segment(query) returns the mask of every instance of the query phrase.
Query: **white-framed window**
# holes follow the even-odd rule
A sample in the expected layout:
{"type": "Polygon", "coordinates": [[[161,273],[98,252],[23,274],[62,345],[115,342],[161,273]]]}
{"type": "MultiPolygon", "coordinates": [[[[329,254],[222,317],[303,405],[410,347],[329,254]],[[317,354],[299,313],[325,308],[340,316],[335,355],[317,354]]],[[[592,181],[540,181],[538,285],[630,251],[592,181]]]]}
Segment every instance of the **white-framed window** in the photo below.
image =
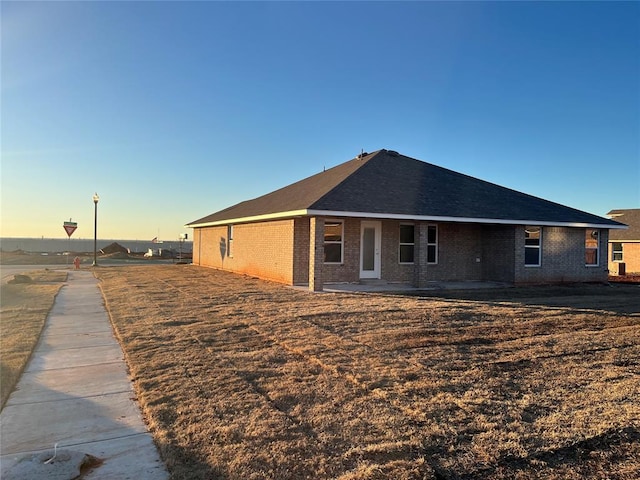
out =
{"type": "Polygon", "coordinates": [[[415,226],[412,224],[400,224],[399,231],[399,263],[404,263],[409,264],[414,263],[415,239],[415,226]]]}
{"type": "Polygon", "coordinates": [[[234,225],[228,225],[227,228],[227,256],[229,257],[233,257],[233,230],[234,225]]]}
{"type": "Polygon", "coordinates": [[[438,232],[437,225],[427,225],[427,264],[437,264],[438,260],[438,232]]]}
{"type": "Polygon", "coordinates": [[[588,266],[599,266],[599,229],[589,229],[589,228],[585,230],[585,264],[588,266]]]}
{"type": "Polygon", "coordinates": [[[612,261],[617,262],[622,262],[623,260],[623,243],[619,242],[613,242],[612,245],[612,261]]]}
{"type": "Polygon", "coordinates": [[[542,228],[538,226],[525,226],[525,266],[529,266],[533,267],[541,265],[541,250],[542,228]]]}
{"type": "Polygon", "coordinates": [[[341,220],[326,220],[324,228],[324,263],[343,263],[344,237],[344,222],[341,220]]]}

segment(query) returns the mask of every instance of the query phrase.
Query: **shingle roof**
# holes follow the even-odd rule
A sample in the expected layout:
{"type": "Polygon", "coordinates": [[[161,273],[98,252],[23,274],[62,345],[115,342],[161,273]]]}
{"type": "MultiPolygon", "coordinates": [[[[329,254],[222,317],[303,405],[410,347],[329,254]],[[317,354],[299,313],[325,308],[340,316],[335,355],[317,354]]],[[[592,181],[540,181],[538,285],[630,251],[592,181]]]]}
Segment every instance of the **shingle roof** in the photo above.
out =
{"type": "Polygon", "coordinates": [[[209,223],[224,220],[251,217],[276,213],[303,210],[309,209],[319,199],[327,194],[346,178],[350,176],[364,164],[361,160],[355,159],[307,178],[257,198],[239,203],[203,218],[190,223],[191,224],[209,223]]]}
{"type": "Polygon", "coordinates": [[[629,228],[624,230],[612,230],[609,235],[609,241],[640,241],[640,209],[619,209],[610,211],[607,215],[618,221],[623,223],[629,226],[629,228]]]}
{"type": "Polygon", "coordinates": [[[532,196],[383,149],[370,154],[361,156],[330,169],[255,199],[243,202],[190,223],[191,227],[216,224],[231,220],[235,223],[257,217],[294,212],[301,214],[319,213],[348,216],[367,216],[400,218],[439,219],[453,221],[481,221],[485,223],[534,223],[563,225],[568,224],[610,227],[621,227],[618,222],[532,196]]]}

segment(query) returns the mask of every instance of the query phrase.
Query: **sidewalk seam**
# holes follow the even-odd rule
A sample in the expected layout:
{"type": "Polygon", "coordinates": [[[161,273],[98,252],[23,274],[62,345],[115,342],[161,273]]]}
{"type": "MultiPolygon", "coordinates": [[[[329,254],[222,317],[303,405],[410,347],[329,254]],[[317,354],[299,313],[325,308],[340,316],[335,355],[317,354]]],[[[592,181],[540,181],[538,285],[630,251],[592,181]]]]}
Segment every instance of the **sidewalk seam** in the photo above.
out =
{"type": "MultiPolygon", "coordinates": [[[[95,444],[103,442],[107,442],[116,440],[148,435],[146,432],[141,432],[137,433],[134,433],[127,435],[116,436],[99,440],[95,440],[86,442],[82,442],[70,444],[58,443],[58,449],[68,449],[74,447],[85,445],[95,444]]],[[[32,450],[26,450],[18,452],[13,453],[9,453],[0,455],[0,458],[8,457],[12,457],[26,455],[41,452],[48,451],[52,449],[53,445],[51,447],[42,449],[32,450]]],[[[162,459],[158,461],[162,464],[162,459]]]]}
{"type": "Polygon", "coordinates": [[[41,373],[52,372],[60,370],[66,370],[74,368],[92,367],[93,366],[108,365],[119,364],[122,360],[115,360],[115,361],[96,363],[91,363],[78,365],[57,367],[53,368],[33,370],[25,370],[24,374],[37,374],[41,373]]]}
{"type": "Polygon", "coordinates": [[[78,350],[88,349],[92,348],[108,346],[118,346],[119,348],[119,344],[112,342],[108,343],[106,343],[87,346],[74,346],[57,348],[53,348],[49,346],[47,347],[49,351],[53,350],[57,351],[78,350]]]}
{"type": "Polygon", "coordinates": [[[113,395],[119,395],[125,393],[134,393],[132,389],[117,391],[99,394],[94,394],[83,396],[69,396],[72,398],[64,398],[47,400],[28,402],[24,402],[12,404],[6,404],[4,408],[11,407],[15,407],[23,405],[33,405],[53,403],[57,402],[68,401],[76,399],[80,400],[85,399],[89,399],[99,397],[105,397],[113,395]]]}

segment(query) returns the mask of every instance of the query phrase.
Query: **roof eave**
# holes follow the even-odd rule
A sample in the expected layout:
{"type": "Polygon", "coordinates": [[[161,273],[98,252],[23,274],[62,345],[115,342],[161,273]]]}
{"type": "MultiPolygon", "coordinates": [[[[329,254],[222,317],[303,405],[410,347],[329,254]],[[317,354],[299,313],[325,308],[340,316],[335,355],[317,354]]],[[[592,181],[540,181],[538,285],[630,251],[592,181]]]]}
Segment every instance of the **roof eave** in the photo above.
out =
{"type": "Polygon", "coordinates": [[[285,219],[306,216],[347,217],[405,220],[410,221],[422,221],[467,223],[518,225],[531,225],[561,227],[586,228],[627,229],[628,227],[622,224],[614,225],[607,223],[585,222],[565,222],[519,219],[507,219],[437,216],[399,214],[385,213],[355,212],[303,209],[244,217],[223,219],[211,222],[193,223],[185,225],[186,228],[199,228],[225,225],[258,222],[285,219]]]}
{"type": "Polygon", "coordinates": [[[424,221],[463,223],[497,224],[514,225],[533,225],[584,228],[594,228],[625,229],[629,227],[621,224],[617,225],[613,225],[606,223],[584,222],[560,222],[520,219],[504,219],[484,218],[462,217],[438,216],[415,215],[380,213],[356,212],[326,211],[321,210],[308,210],[308,216],[354,217],[367,218],[424,221]]]}
{"type": "Polygon", "coordinates": [[[247,223],[268,221],[299,217],[302,216],[306,216],[308,211],[307,209],[299,209],[301,210],[296,210],[266,214],[251,216],[234,218],[230,218],[207,222],[202,222],[200,223],[196,222],[184,225],[187,228],[197,228],[219,226],[223,225],[247,223]]]}

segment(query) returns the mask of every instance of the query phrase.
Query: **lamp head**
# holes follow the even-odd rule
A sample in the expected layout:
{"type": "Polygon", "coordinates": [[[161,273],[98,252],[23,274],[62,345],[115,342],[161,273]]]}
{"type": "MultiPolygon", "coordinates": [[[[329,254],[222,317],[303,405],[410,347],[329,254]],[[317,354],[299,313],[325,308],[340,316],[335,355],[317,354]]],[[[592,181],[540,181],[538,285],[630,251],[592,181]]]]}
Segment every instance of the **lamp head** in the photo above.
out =
{"type": "Polygon", "coordinates": [[[93,201],[96,205],[98,203],[99,199],[99,197],[97,193],[96,192],[93,196],[93,201]]]}

